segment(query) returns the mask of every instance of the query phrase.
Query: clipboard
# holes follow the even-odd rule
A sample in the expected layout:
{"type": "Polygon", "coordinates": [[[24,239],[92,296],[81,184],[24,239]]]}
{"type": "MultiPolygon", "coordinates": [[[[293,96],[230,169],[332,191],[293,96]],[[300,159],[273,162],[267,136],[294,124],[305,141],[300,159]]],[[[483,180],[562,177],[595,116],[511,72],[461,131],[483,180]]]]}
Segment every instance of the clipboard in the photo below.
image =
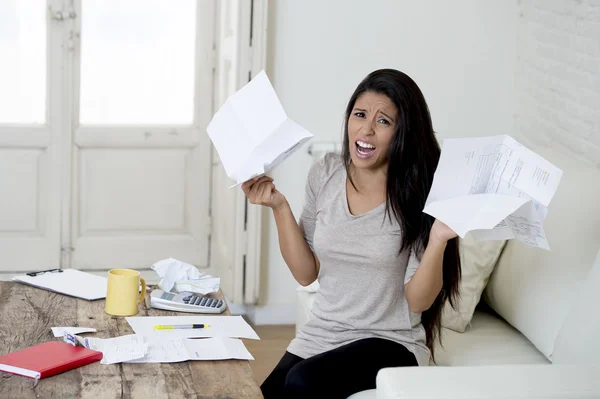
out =
{"type": "Polygon", "coordinates": [[[11,280],[61,294],[91,301],[106,298],[107,288],[107,278],[84,272],[74,269],[51,269],[49,270],[29,273],[12,277],[11,280]]]}

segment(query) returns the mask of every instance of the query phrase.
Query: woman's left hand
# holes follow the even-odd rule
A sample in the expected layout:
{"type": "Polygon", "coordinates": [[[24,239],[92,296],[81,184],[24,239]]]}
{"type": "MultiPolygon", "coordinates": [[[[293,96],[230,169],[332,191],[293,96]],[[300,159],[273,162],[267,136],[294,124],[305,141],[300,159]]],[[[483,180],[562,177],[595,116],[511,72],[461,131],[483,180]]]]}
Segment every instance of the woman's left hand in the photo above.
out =
{"type": "Polygon", "coordinates": [[[430,240],[434,239],[439,242],[444,243],[456,237],[457,237],[457,233],[456,233],[448,226],[439,220],[437,218],[434,223],[430,232],[430,240]]]}

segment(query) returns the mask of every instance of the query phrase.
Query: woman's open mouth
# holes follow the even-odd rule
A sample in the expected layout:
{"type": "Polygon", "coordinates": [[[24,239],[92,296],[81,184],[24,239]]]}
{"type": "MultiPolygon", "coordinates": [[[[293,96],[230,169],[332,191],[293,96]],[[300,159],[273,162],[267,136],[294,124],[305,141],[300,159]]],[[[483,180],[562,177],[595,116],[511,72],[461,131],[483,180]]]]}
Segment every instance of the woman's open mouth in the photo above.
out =
{"type": "Polygon", "coordinates": [[[356,148],[356,153],[359,158],[367,158],[371,157],[374,153],[376,147],[373,145],[364,141],[359,140],[355,142],[356,148]]]}

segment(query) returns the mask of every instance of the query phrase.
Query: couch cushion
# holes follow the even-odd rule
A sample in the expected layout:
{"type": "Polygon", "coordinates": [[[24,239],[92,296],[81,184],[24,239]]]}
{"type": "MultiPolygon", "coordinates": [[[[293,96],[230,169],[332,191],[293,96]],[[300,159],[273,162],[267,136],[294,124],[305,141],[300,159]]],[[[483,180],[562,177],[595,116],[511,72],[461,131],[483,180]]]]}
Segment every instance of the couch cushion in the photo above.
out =
{"type": "Polygon", "coordinates": [[[436,365],[443,366],[487,365],[498,364],[545,364],[549,362],[525,337],[499,317],[476,309],[470,326],[465,333],[460,333],[444,328],[442,334],[442,341],[443,347],[437,346],[435,353],[436,365]]]}
{"type": "Polygon", "coordinates": [[[509,240],[491,276],[483,296],[487,303],[501,316],[525,335],[547,358],[551,359],[555,339],[570,308],[571,301],[594,261],[600,240],[600,213],[596,210],[600,199],[600,172],[594,165],[578,160],[572,155],[557,149],[534,149],[537,153],[563,170],[563,176],[558,189],[550,205],[544,227],[552,251],[530,247],[516,240],[509,240]]]}
{"type": "Polygon", "coordinates": [[[482,367],[407,367],[385,368],[378,373],[376,381],[377,387],[377,399],[534,399],[600,399],[600,381],[597,377],[600,373],[600,365],[593,366],[553,365],[493,365],[482,367]]]}
{"type": "Polygon", "coordinates": [[[498,241],[487,241],[477,242],[469,234],[459,241],[459,250],[461,261],[461,265],[462,275],[459,287],[460,296],[456,304],[456,309],[452,308],[449,303],[445,304],[442,314],[442,326],[458,332],[464,332],[471,321],[474,312],[483,291],[506,242],[502,240],[498,241]]]}
{"type": "Polygon", "coordinates": [[[600,250],[587,278],[582,284],[577,298],[574,302],[557,336],[553,354],[553,363],[594,364],[600,364],[600,311],[598,307],[598,293],[600,289],[600,250]]]}
{"type": "Polygon", "coordinates": [[[371,390],[367,390],[359,392],[358,392],[348,397],[347,399],[375,399],[377,398],[376,389],[369,389],[371,390]]]}

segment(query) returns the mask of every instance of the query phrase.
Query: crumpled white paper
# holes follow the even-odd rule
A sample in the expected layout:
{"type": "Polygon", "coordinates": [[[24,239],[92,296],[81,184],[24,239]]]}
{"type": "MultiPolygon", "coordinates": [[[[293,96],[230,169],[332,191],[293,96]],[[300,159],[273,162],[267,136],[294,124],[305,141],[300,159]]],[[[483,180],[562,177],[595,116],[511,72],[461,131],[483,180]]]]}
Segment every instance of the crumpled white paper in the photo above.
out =
{"type": "Polygon", "coordinates": [[[156,271],[160,278],[159,286],[163,291],[170,292],[174,289],[178,292],[189,292],[198,293],[204,295],[218,292],[220,285],[220,278],[209,275],[198,270],[195,266],[172,258],[168,258],[155,263],[151,268],[156,271]]]}

